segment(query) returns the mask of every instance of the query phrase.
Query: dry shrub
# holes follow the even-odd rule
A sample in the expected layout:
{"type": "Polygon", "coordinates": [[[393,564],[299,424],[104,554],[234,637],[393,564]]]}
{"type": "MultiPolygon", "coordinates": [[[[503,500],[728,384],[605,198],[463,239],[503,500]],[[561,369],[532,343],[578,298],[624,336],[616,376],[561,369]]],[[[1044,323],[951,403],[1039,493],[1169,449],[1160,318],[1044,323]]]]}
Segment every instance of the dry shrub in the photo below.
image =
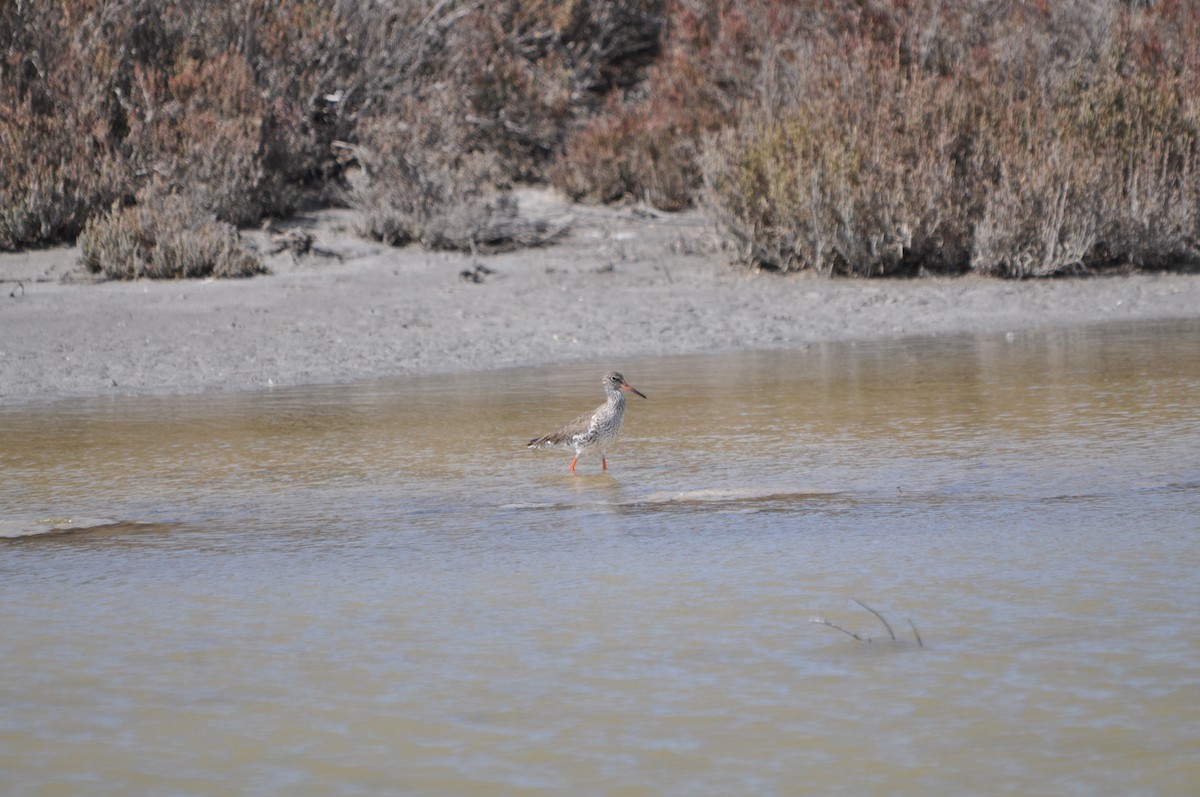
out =
{"type": "Polygon", "coordinates": [[[265,213],[285,213],[297,204],[297,187],[319,162],[329,160],[328,146],[306,133],[320,63],[297,69],[294,59],[271,63],[272,58],[295,50],[311,56],[314,48],[302,46],[318,29],[289,29],[295,10],[310,4],[253,2],[237,8],[212,0],[191,4],[164,4],[146,0],[115,3],[34,1],[0,6],[0,186],[0,246],[31,245],[74,239],[89,217],[105,212],[115,199],[128,203],[147,180],[164,178],[196,193],[196,201],[221,217],[239,223],[253,222],[265,213]],[[281,35],[297,46],[292,51],[280,46],[263,61],[264,41],[282,42],[281,35]]]}
{"type": "Polygon", "coordinates": [[[111,224],[113,202],[130,207],[146,184],[237,225],[288,212],[309,198],[335,199],[358,151],[368,179],[348,189],[351,200],[370,214],[363,228],[378,238],[466,248],[522,238],[505,184],[549,178],[572,196],[602,202],[629,196],[669,210],[700,202],[753,264],[859,275],[965,270],[1019,277],[1116,266],[1155,267],[1195,261],[1199,245],[1200,4],[1183,2],[874,0],[844,4],[821,0],[330,0],[198,0],[188,3],[27,0],[0,4],[0,248],[72,240],[92,217],[111,224]]]}
{"type": "Polygon", "coordinates": [[[568,138],[564,152],[548,176],[570,196],[599,202],[630,195],[665,209],[677,209],[695,203],[703,184],[701,161],[704,141],[713,133],[734,128],[744,118],[748,126],[769,126],[778,115],[786,115],[803,95],[826,90],[826,82],[849,63],[881,71],[873,78],[881,89],[892,80],[897,66],[937,69],[959,56],[952,45],[968,48],[953,35],[963,24],[961,11],[940,12],[941,2],[834,4],[816,0],[672,0],[667,4],[661,57],[648,69],[645,84],[590,120],[568,138]],[[912,23],[924,14],[938,19],[928,27],[912,23]],[[889,57],[886,64],[873,63],[881,51],[889,57]]]}
{"type": "Polygon", "coordinates": [[[1078,1],[1057,9],[998,4],[989,15],[947,14],[928,16],[932,7],[879,4],[858,30],[818,14],[790,48],[782,39],[765,45],[752,101],[742,103],[731,127],[712,137],[705,151],[703,206],[738,246],[744,260],[763,267],[858,275],[965,270],[1010,277],[1044,276],[1119,266],[1160,266],[1194,261],[1200,256],[1198,50],[1193,33],[1200,33],[1200,11],[1177,5],[1140,9],[1078,1]]]}
{"type": "Polygon", "coordinates": [[[221,220],[240,225],[256,222],[266,212],[282,212],[295,204],[281,173],[264,169],[265,135],[270,125],[245,59],[238,55],[224,54],[202,61],[185,58],[173,65],[169,74],[151,69],[134,70],[144,115],[131,125],[132,159],[142,173],[156,175],[186,189],[196,203],[212,212],[221,220]]]}
{"type": "Polygon", "coordinates": [[[1098,204],[1103,235],[1095,259],[1138,267],[1169,266],[1200,259],[1200,167],[1200,96],[1191,76],[1176,74],[1149,76],[1115,53],[1110,56],[1111,68],[1078,101],[1067,104],[1064,111],[1072,135],[1082,141],[1093,159],[1099,162],[1106,177],[1098,204]]]}
{"type": "Polygon", "coordinates": [[[216,220],[189,196],[178,194],[162,194],[151,189],[139,193],[139,204],[127,207],[114,207],[106,214],[90,221],[79,237],[82,263],[93,273],[101,273],[110,279],[222,277],[240,277],[263,273],[265,269],[258,255],[241,246],[236,228],[230,224],[216,220]]]}
{"type": "Polygon", "coordinates": [[[465,152],[460,144],[439,135],[454,127],[453,122],[436,129],[428,120],[435,118],[448,118],[422,110],[423,125],[416,125],[397,118],[382,118],[360,123],[358,157],[365,173],[349,192],[350,203],[362,213],[361,233],[396,246],[416,241],[431,248],[468,249],[502,242],[514,227],[517,211],[515,199],[499,185],[501,174],[494,158],[486,154],[465,152]]]}
{"type": "Polygon", "coordinates": [[[656,121],[647,119],[649,108],[638,105],[615,110],[597,117],[569,140],[561,157],[549,168],[548,179],[573,199],[610,203],[630,196],[663,210],[680,210],[690,205],[701,182],[699,163],[699,130],[681,136],[679,126],[666,120],[656,121]]]}
{"type": "Polygon", "coordinates": [[[702,182],[700,159],[703,137],[731,123],[738,100],[748,94],[750,75],[756,73],[759,56],[757,44],[767,35],[763,26],[770,24],[759,8],[746,8],[736,2],[697,3],[675,0],[666,6],[667,17],[662,56],[648,69],[645,85],[625,96],[612,95],[606,107],[568,136],[561,155],[548,172],[548,180],[573,198],[603,203],[631,197],[665,210],[678,210],[693,204],[702,182]]]}
{"type": "MultiPolygon", "coordinates": [[[[446,130],[446,120],[422,118],[411,109],[430,106],[430,96],[454,98],[453,137],[469,161],[487,162],[506,179],[538,179],[570,126],[602,105],[607,92],[632,86],[657,51],[663,0],[483,0],[469,3],[428,0],[312,2],[308,0],[199,0],[187,3],[28,0],[0,5],[0,233],[0,247],[73,239],[89,217],[104,213],[115,199],[127,205],[149,180],[163,180],[221,218],[240,225],[289,212],[309,196],[332,199],[349,163],[334,144],[359,141],[358,123],[391,116],[431,130],[446,130]]],[[[455,239],[457,234],[419,232],[421,240],[455,239]]],[[[411,155],[411,160],[438,163],[442,154],[411,155]]]]}
{"type": "Polygon", "coordinates": [[[916,75],[881,91],[875,83],[860,80],[809,95],[807,102],[769,122],[747,121],[711,140],[704,160],[706,187],[703,204],[712,219],[735,241],[744,261],[779,270],[812,270],[818,273],[864,276],[963,269],[971,247],[972,187],[979,181],[965,139],[969,111],[934,81],[916,75]]]}
{"type": "MultiPolygon", "coordinates": [[[[983,181],[987,170],[973,141],[980,103],[945,74],[958,68],[967,48],[946,43],[972,21],[953,11],[943,13],[927,4],[879,4],[856,8],[817,3],[788,4],[759,0],[758,23],[740,22],[736,27],[753,26],[755,47],[743,59],[743,69],[735,75],[741,100],[724,131],[707,139],[702,160],[704,187],[699,200],[713,222],[733,240],[744,262],[774,269],[861,276],[962,271],[969,266],[973,221],[981,211],[983,181]]],[[[730,26],[739,18],[731,12],[721,18],[730,26]]]]}
{"type": "Polygon", "coordinates": [[[93,137],[79,141],[75,134],[81,120],[73,117],[41,114],[32,109],[27,99],[15,107],[0,106],[0,249],[16,249],[75,237],[97,205],[113,202],[129,179],[127,166],[93,137]]]}
{"type": "Polygon", "coordinates": [[[92,94],[90,73],[78,64],[78,51],[69,34],[70,14],[35,4],[0,3],[0,249],[11,249],[73,239],[96,207],[105,206],[123,194],[132,172],[113,143],[111,109],[102,103],[77,101],[92,94]]]}
{"type": "Polygon", "coordinates": [[[1082,270],[1099,242],[1102,221],[1100,209],[1104,196],[1104,168],[1094,161],[1090,162],[1068,143],[1057,138],[1027,147],[1020,158],[1005,158],[997,181],[988,190],[984,213],[975,226],[971,268],[979,273],[1007,277],[1041,277],[1082,270]]]}
{"type": "Polygon", "coordinates": [[[360,141],[359,121],[371,126],[378,117],[402,117],[408,124],[440,126],[455,122],[454,138],[472,152],[489,152],[509,180],[540,180],[549,161],[558,151],[568,129],[603,105],[608,92],[633,86],[657,53],[663,0],[483,0],[474,3],[404,2],[393,4],[359,4],[346,0],[338,5],[339,39],[358,45],[358,61],[335,88],[346,98],[336,106],[343,119],[352,122],[344,137],[360,141]],[[422,108],[442,108],[434,98],[453,98],[453,119],[424,119],[422,108]]]}
{"type": "Polygon", "coordinates": [[[1200,124],[1193,87],[1177,73],[1151,75],[1156,65],[1129,57],[1128,31],[1116,29],[1090,75],[1067,84],[1026,86],[1001,101],[1006,113],[992,117],[979,137],[991,151],[997,175],[987,186],[986,211],[976,227],[972,267],[982,273],[1013,277],[1045,276],[1111,267],[1173,267],[1200,259],[1200,124]]]}
{"type": "Polygon", "coordinates": [[[447,37],[450,50],[460,57],[448,71],[449,81],[462,87],[462,93],[470,109],[473,148],[493,152],[510,175],[518,179],[540,179],[549,160],[558,151],[569,127],[601,106],[608,92],[633,86],[658,51],[664,0],[487,0],[447,37]]]}

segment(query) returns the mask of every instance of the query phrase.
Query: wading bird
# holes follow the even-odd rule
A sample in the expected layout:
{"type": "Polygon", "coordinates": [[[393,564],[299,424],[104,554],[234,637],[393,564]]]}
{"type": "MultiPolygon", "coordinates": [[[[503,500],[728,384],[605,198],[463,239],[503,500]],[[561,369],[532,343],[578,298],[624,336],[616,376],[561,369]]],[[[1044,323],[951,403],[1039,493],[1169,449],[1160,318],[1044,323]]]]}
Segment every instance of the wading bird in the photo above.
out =
{"type": "Polygon", "coordinates": [[[645,395],[627,383],[619,372],[609,372],[603,377],[602,384],[607,400],[594,410],[577,417],[556,431],[530,441],[527,447],[533,449],[562,449],[573,450],[575,455],[569,467],[570,474],[574,474],[579,458],[592,450],[599,449],[602,463],[602,470],[607,470],[606,448],[619,434],[624,418],[626,403],[624,392],[631,392],[645,399],[645,395]]]}

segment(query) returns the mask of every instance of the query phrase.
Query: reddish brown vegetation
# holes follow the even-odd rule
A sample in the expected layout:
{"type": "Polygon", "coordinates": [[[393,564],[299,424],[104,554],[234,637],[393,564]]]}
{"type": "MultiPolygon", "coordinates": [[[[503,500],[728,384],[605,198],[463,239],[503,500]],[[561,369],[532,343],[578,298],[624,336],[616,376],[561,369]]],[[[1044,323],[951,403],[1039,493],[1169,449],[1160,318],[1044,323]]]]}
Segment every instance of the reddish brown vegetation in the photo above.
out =
{"type": "Polygon", "coordinates": [[[365,211],[364,233],[389,241],[472,248],[510,226],[514,207],[506,189],[515,180],[548,180],[574,197],[600,202],[629,197],[669,210],[699,204],[736,245],[743,261],[760,266],[855,275],[966,271],[1020,277],[1113,267],[1168,267],[1197,261],[1200,240],[1200,9],[1182,0],[952,3],[935,0],[617,0],[404,0],[388,4],[356,0],[204,0],[180,5],[136,0],[0,3],[0,249],[71,240],[88,227],[94,262],[108,274],[130,273],[116,243],[138,228],[127,209],[166,196],[189,212],[158,212],[159,221],[187,218],[242,225],[289,212],[306,202],[349,201],[365,211]]]}
{"type": "Polygon", "coordinates": [[[844,5],[759,1],[755,40],[765,43],[747,60],[735,118],[702,146],[705,188],[699,195],[712,216],[736,241],[746,262],[777,268],[860,275],[971,270],[1005,276],[1038,276],[1114,266],[1170,267],[1200,256],[1200,106],[1200,12],[1190,3],[1161,3],[1144,10],[1113,2],[950,4],[923,1],[861,4],[852,11],[829,12],[844,5]]]}

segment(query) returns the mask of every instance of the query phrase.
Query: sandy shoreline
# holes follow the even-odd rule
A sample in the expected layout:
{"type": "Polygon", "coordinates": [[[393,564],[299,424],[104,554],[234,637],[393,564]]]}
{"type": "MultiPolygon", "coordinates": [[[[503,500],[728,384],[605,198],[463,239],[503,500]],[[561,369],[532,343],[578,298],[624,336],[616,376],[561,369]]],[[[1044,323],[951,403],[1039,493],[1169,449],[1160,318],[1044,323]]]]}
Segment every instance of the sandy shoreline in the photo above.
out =
{"type": "MultiPolygon", "coordinates": [[[[816,342],[1073,326],[1119,321],[1200,317],[1200,274],[1153,274],[1013,283],[974,277],[909,280],[850,281],[750,273],[734,269],[698,213],[646,215],[635,210],[567,206],[545,191],[527,191],[520,196],[525,213],[544,218],[575,217],[570,235],[546,248],[477,256],[381,246],[355,236],[351,211],[320,211],[284,223],[313,232],[322,254],[268,256],[272,274],[247,280],[94,282],[78,267],[76,249],[0,254],[0,402],[97,395],[223,391],[350,381],[394,375],[599,360],[617,367],[625,357],[787,347],[816,342]]],[[[266,232],[245,235],[264,250],[270,246],[266,232]]]]}

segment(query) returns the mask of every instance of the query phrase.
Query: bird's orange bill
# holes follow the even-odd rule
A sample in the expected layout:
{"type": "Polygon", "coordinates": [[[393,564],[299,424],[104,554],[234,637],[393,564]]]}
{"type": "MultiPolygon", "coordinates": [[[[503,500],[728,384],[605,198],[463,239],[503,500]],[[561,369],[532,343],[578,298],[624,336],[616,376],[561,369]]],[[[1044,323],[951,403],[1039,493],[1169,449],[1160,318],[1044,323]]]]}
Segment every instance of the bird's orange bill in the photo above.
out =
{"type": "Polygon", "coordinates": [[[638,390],[627,383],[622,382],[620,386],[623,390],[629,391],[639,396],[644,399],[648,398],[642,393],[638,390]]]}

